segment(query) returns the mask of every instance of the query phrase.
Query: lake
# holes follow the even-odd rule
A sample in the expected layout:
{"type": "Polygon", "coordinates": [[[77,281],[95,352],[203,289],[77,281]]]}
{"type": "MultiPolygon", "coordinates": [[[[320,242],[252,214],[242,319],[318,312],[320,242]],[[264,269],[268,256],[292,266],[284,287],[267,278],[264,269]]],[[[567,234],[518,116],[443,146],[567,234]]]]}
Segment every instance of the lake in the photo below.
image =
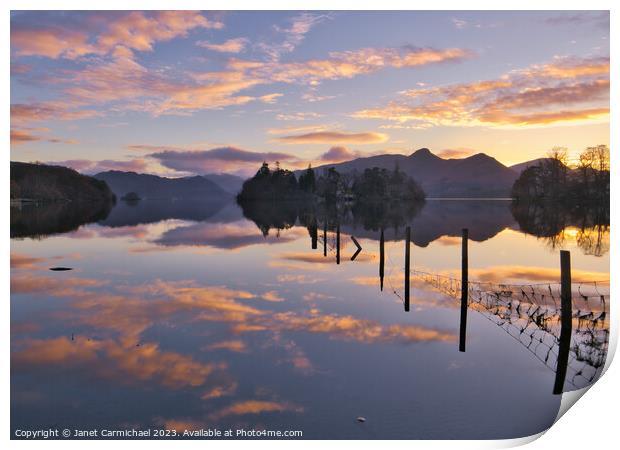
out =
{"type": "Polygon", "coordinates": [[[11,209],[11,430],[52,428],[126,430],[261,430],[302,431],[304,439],[491,439],[524,437],[549,428],[558,413],[562,392],[587,386],[599,376],[606,356],[609,325],[609,218],[579,218],[553,211],[524,210],[504,200],[432,200],[403,212],[367,210],[304,210],[295,205],[249,205],[242,208],[228,199],[204,204],[144,200],[135,204],[119,202],[107,216],[62,223],[53,229],[40,226],[41,216],[49,225],[49,205],[32,205],[11,209]],[[560,250],[570,250],[573,294],[572,328],[564,336],[565,364],[561,362],[559,304],[560,250]],[[463,228],[468,229],[468,271],[471,284],[464,341],[459,289],[463,228]],[[405,301],[405,227],[410,229],[411,298],[405,301]],[[380,278],[381,254],[385,265],[380,278]]]}

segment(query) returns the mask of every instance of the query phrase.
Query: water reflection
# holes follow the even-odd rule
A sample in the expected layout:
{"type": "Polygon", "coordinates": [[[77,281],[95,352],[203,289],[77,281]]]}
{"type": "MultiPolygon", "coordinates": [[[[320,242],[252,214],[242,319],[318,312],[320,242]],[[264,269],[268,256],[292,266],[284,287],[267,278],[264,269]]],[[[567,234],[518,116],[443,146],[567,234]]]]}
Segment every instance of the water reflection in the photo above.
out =
{"type": "Polygon", "coordinates": [[[39,239],[53,234],[64,233],[76,230],[82,225],[102,220],[106,218],[113,206],[107,203],[87,203],[77,206],[69,202],[48,202],[40,203],[33,202],[27,203],[11,204],[10,213],[10,232],[11,238],[32,238],[39,239]]]}
{"type": "MultiPolygon", "coordinates": [[[[51,416],[57,426],[164,426],[182,430],[210,427],[303,428],[306,438],[367,437],[353,418],[364,414],[379,437],[517,437],[541,431],[553,422],[560,400],[551,394],[556,377],[559,345],[566,349],[553,288],[543,302],[524,298],[514,287],[548,282],[547,287],[560,279],[556,256],[535,239],[525,239],[506,202],[428,202],[419,210],[372,209],[368,214],[349,209],[259,206],[241,209],[229,204],[206,206],[193,217],[191,207],[174,208],[159,217],[125,204],[103,220],[46,240],[12,240],[11,317],[12,427],[49,426],[51,416]],[[459,353],[460,304],[448,290],[446,280],[459,280],[462,224],[470,227],[469,278],[482,284],[469,294],[466,353],[459,353]],[[409,312],[404,313],[405,261],[405,229],[411,228],[409,312]],[[76,268],[70,272],[49,272],[47,268],[62,264],[76,268]],[[356,248],[350,236],[356,237],[362,250],[352,262],[356,248]],[[513,285],[511,297],[498,286],[513,285]],[[510,393],[501,388],[510,379],[510,393]],[[406,424],[393,418],[411,417],[406,424]]],[[[606,358],[608,322],[588,288],[608,276],[608,255],[578,254],[573,273],[575,299],[563,391],[595,381],[606,358]]],[[[581,248],[579,234],[563,243],[581,248]]]]}
{"type": "Polygon", "coordinates": [[[297,225],[306,226],[314,249],[319,239],[319,223],[324,226],[323,235],[339,226],[342,232],[364,238],[379,240],[377,232],[383,230],[387,240],[403,240],[406,227],[411,226],[415,231],[411,240],[416,246],[425,247],[436,240],[445,245],[458,245],[461,228],[470,229],[470,239],[479,242],[489,240],[505,229],[517,230],[543,239],[552,250],[563,248],[568,241],[574,240],[586,255],[602,256],[609,251],[609,208],[575,208],[571,210],[539,204],[520,204],[507,201],[430,201],[408,205],[376,204],[331,205],[293,202],[244,202],[239,209],[227,199],[203,201],[141,201],[135,204],[120,201],[115,207],[93,210],[71,208],[69,203],[34,204],[11,208],[11,237],[40,237],[77,230],[81,225],[96,222],[103,226],[121,230],[130,227],[173,219],[192,222],[168,231],[156,242],[162,245],[214,245],[221,248],[235,248],[260,242],[260,238],[252,231],[244,217],[255,223],[266,238],[272,229],[278,237],[281,230],[288,230],[297,225]]]}
{"type": "Polygon", "coordinates": [[[522,231],[539,237],[546,241],[547,245],[553,249],[562,248],[566,240],[577,237],[577,243],[584,253],[596,256],[601,256],[609,251],[609,205],[604,206],[598,205],[577,205],[572,208],[564,208],[546,203],[522,203],[514,202],[511,207],[512,212],[522,231]]]}

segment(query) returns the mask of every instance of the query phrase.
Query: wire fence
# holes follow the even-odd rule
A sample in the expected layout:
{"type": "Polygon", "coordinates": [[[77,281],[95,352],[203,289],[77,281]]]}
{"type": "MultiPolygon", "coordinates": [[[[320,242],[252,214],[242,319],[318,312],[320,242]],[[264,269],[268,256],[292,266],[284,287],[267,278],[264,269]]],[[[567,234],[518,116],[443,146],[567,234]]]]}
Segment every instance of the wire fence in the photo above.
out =
{"type": "MultiPolygon", "coordinates": [[[[555,373],[557,368],[561,328],[561,287],[560,283],[534,284],[506,284],[473,281],[468,283],[468,307],[478,312],[501,328],[527,349],[555,373]]],[[[572,283],[572,332],[567,370],[564,391],[582,388],[594,382],[601,374],[607,355],[609,340],[609,281],[582,282],[572,283]]],[[[445,275],[412,270],[410,279],[419,281],[439,292],[455,299],[460,299],[462,281],[445,275]]]]}

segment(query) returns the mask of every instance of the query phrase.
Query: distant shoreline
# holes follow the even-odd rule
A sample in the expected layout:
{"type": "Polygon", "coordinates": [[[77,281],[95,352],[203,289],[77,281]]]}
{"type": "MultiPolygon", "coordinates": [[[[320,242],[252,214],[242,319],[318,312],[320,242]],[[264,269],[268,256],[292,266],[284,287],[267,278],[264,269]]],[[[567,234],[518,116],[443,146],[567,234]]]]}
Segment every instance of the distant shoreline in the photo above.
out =
{"type": "Polygon", "coordinates": [[[425,201],[513,201],[515,198],[505,197],[496,197],[498,198],[492,197],[427,197],[425,201]]]}

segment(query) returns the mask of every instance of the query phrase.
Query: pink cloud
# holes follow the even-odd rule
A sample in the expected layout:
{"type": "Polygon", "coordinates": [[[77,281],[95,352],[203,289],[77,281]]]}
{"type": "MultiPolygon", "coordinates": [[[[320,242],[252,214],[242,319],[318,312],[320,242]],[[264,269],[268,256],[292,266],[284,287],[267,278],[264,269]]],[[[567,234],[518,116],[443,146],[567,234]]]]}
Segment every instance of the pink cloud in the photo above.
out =
{"type": "Polygon", "coordinates": [[[337,143],[349,143],[366,144],[381,143],[388,140],[388,136],[382,133],[368,132],[354,133],[342,132],[319,131],[302,134],[282,136],[275,139],[282,143],[290,144],[337,143]]]}
{"type": "Polygon", "coordinates": [[[42,56],[50,58],[61,58],[74,59],[93,54],[103,55],[113,51],[118,45],[138,51],[151,51],[155,43],[185,36],[194,28],[218,29],[223,27],[222,22],[210,20],[199,12],[191,11],[162,11],[146,12],[132,11],[134,12],[110,13],[90,13],[82,19],[82,25],[56,23],[52,25],[47,24],[27,25],[13,23],[11,29],[11,46],[15,56],[42,56]]]}
{"type": "Polygon", "coordinates": [[[354,152],[350,150],[343,146],[335,146],[330,148],[327,152],[324,153],[318,158],[322,161],[334,162],[338,162],[347,161],[355,158],[359,156],[359,152],[354,152]]]}
{"type": "Polygon", "coordinates": [[[253,152],[233,147],[221,147],[208,150],[165,150],[147,155],[147,157],[156,159],[162,166],[179,171],[199,174],[211,172],[229,171],[250,173],[257,170],[263,161],[271,162],[280,161],[294,162],[298,159],[291,154],[276,152],[253,152]]]}

